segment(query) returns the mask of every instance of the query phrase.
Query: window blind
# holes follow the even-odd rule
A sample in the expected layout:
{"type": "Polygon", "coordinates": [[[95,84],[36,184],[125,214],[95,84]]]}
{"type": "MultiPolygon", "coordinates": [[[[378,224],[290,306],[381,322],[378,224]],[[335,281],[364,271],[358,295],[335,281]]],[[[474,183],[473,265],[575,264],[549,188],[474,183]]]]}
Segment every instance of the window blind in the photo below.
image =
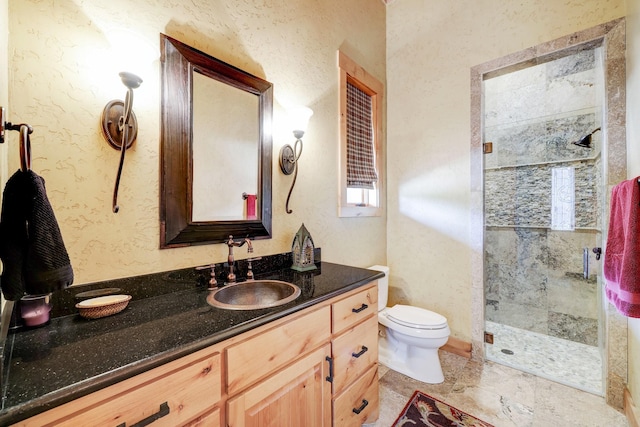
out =
{"type": "Polygon", "coordinates": [[[354,188],[373,189],[378,178],[375,166],[373,131],[373,109],[371,96],[367,94],[352,84],[347,83],[347,187],[354,188]]]}

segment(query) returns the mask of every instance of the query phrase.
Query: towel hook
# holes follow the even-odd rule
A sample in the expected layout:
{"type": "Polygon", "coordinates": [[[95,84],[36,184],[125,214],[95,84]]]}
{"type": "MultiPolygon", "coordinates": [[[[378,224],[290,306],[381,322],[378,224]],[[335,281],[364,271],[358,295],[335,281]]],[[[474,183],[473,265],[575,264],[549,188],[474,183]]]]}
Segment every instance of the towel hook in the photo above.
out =
{"type": "Polygon", "coordinates": [[[25,123],[15,124],[10,123],[12,122],[6,122],[6,113],[4,107],[0,107],[0,143],[4,143],[5,139],[5,131],[9,130],[20,131],[22,126],[26,126],[29,134],[33,133],[33,127],[25,123]]]}
{"type": "Polygon", "coordinates": [[[33,132],[29,125],[23,124],[20,127],[20,163],[22,172],[29,171],[31,168],[31,146],[29,133],[33,132]]]}
{"type": "Polygon", "coordinates": [[[4,143],[4,139],[6,124],[5,119],[5,109],[4,107],[0,107],[0,143],[4,143]]]}
{"type": "Polygon", "coordinates": [[[10,122],[6,122],[6,113],[4,107],[0,107],[0,143],[4,143],[5,139],[5,131],[10,130],[19,131],[20,135],[20,169],[23,171],[28,171],[31,167],[31,151],[30,134],[33,133],[33,127],[26,123],[14,124],[10,122]]]}

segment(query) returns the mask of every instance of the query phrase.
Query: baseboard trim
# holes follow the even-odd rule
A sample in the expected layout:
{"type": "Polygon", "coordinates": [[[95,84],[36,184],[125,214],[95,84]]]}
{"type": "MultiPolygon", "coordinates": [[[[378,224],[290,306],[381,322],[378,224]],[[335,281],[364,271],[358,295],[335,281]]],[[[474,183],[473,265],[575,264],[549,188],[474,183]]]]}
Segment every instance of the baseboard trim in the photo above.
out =
{"type": "Polygon", "coordinates": [[[449,352],[466,358],[471,359],[472,345],[470,342],[466,342],[460,339],[450,336],[446,344],[439,349],[449,352]]]}
{"type": "Polygon", "coordinates": [[[640,414],[638,408],[634,404],[633,400],[629,391],[626,387],[624,393],[624,411],[628,421],[630,427],[640,427],[640,414]]]}

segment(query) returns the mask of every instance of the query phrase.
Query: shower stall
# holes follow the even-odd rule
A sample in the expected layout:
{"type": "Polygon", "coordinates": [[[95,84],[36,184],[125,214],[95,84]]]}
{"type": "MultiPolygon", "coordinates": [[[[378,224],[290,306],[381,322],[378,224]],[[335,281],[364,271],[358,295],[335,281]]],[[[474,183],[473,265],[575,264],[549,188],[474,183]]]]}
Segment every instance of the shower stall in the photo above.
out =
{"type": "Polygon", "coordinates": [[[498,73],[483,80],[484,186],[485,355],[489,359],[599,395],[603,394],[603,358],[601,258],[605,189],[602,135],[604,99],[604,80],[602,47],[570,52],[565,56],[506,73],[498,73]]]}

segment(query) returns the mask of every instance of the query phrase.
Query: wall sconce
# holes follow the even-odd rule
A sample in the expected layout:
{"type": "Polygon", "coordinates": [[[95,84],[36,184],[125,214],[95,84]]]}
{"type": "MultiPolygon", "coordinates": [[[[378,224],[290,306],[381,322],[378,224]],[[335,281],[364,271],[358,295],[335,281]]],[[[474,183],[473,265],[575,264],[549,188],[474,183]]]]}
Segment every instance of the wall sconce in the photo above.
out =
{"type": "Polygon", "coordinates": [[[134,74],[122,71],[119,75],[123,83],[128,89],[126,94],[125,101],[115,100],[110,101],[105,107],[102,114],[101,122],[103,134],[105,138],[111,147],[121,152],[119,165],[113,193],[112,208],[114,213],[119,212],[119,207],[117,203],[117,197],[120,179],[124,161],[126,149],[130,148],[136,140],[138,128],[136,118],[132,109],[133,101],[133,89],[138,88],[142,82],[142,79],[134,74]]]}
{"type": "Polygon", "coordinates": [[[280,165],[282,172],[286,175],[294,174],[293,180],[286,201],[286,213],[292,213],[288,206],[291,194],[296,181],[298,170],[298,161],[302,152],[303,147],[302,138],[306,130],[310,118],[313,114],[312,109],[305,107],[298,107],[289,111],[289,116],[293,131],[294,136],[296,139],[293,149],[289,144],[284,145],[280,151],[280,165]]]}

